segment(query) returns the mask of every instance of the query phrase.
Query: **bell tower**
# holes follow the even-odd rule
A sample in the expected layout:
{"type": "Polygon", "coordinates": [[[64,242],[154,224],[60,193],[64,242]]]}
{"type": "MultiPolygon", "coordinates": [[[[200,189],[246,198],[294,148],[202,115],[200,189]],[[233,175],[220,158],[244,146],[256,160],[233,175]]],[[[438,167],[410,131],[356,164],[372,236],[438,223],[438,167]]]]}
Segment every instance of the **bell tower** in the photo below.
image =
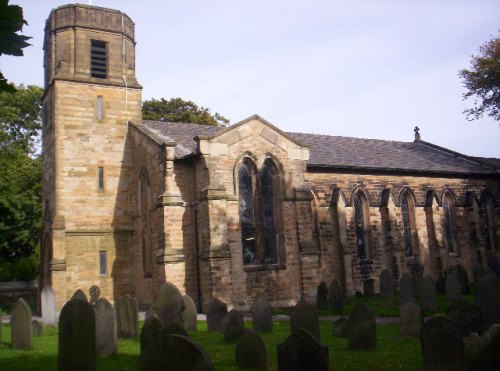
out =
{"type": "Polygon", "coordinates": [[[62,6],[52,10],[46,23],[44,49],[45,91],[43,105],[43,223],[41,247],[40,285],[51,284],[56,292],[57,306],[59,310],[77,288],[87,292],[91,285],[99,285],[103,296],[113,299],[126,293],[130,276],[128,260],[130,253],[130,186],[128,176],[130,159],[127,143],[128,121],[141,121],[141,87],[135,76],[135,56],[134,23],[125,13],[111,9],[77,4],[62,6]]]}

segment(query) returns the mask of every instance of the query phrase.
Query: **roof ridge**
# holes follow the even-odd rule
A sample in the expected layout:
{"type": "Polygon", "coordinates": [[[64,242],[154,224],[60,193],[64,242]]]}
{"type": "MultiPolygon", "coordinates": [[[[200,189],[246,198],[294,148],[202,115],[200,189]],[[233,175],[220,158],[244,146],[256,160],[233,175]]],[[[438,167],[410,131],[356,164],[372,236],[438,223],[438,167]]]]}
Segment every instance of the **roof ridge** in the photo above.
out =
{"type": "Polygon", "coordinates": [[[348,136],[337,135],[323,134],[308,133],[292,132],[286,132],[287,134],[294,135],[298,135],[317,136],[335,138],[342,138],[360,140],[378,141],[383,142],[390,142],[397,143],[410,144],[414,142],[415,141],[404,141],[392,140],[373,138],[367,138],[348,136]]]}

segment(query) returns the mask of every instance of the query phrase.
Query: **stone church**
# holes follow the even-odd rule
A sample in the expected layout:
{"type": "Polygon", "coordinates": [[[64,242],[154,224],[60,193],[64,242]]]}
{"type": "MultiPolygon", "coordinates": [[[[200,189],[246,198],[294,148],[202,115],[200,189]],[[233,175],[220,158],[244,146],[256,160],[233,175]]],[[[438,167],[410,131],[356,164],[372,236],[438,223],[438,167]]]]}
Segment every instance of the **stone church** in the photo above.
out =
{"type": "Polygon", "coordinates": [[[387,268],[396,278],[416,267],[426,275],[437,278],[450,266],[461,265],[472,279],[474,268],[500,259],[500,160],[466,156],[421,140],[417,129],[413,142],[386,141],[314,134],[286,133],[256,114],[228,127],[147,121],[141,118],[141,86],[135,75],[134,21],[120,11],[85,5],[66,5],[53,10],[46,23],[44,47],[45,85],[43,127],[43,223],[40,286],[51,284],[55,290],[59,309],[79,287],[86,292],[91,285],[98,285],[110,301],[127,294],[137,297],[142,308],[150,307],[162,282],[170,282],[192,297],[202,311],[214,296],[237,309],[247,309],[258,292],[266,293],[275,307],[293,305],[302,297],[313,301],[319,283],[339,279],[348,296],[363,292],[366,282],[374,282],[377,291],[380,272],[387,268]]]}

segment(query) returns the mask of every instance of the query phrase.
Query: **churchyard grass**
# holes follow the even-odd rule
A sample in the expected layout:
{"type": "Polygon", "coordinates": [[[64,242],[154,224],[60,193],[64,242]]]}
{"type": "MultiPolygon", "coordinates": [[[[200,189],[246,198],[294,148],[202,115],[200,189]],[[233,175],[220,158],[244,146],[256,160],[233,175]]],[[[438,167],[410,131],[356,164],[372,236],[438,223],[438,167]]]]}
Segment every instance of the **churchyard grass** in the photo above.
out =
{"type": "MultiPolygon", "coordinates": [[[[399,325],[377,325],[377,351],[360,351],[348,350],[347,339],[332,337],[332,325],[330,321],[320,321],[321,343],[329,347],[330,351],[330,365],[332,370],[367,370],[371,369],[384,370],[418,370],[422,368],[420,340],[415,338],[405,339],[399,338],[399,325]]],[[[42,336],[33,338],[33,351],[18,351],[10,349],[10,326],[3,324],[2,343],[0,347],[0,364],[2,369],[15,371],[20,370],[57,370],[57,328],[45,328],[42,336]]],[[[191,338],[201,345],[211,358],[216,370],[237,370],[234,357],[235,343],[227,343],[223,341],[223,334],[208,333],[205,321],[198,321],[198,332],[190,334],[191,338]]],[[[97,370],[135,370],[139,354],[139,338],[134,339],[119,339],[118,354],[114,356],[97,358],[97,370]]],[[[261,334],[267,349],[269,370],[277,370],[276,346],[288,337],[290,330],[289,322],[274,322],[273,332],[261,334]]],[[[251,322],[246,322],[245,326],[251,329],[251,322]]]]}

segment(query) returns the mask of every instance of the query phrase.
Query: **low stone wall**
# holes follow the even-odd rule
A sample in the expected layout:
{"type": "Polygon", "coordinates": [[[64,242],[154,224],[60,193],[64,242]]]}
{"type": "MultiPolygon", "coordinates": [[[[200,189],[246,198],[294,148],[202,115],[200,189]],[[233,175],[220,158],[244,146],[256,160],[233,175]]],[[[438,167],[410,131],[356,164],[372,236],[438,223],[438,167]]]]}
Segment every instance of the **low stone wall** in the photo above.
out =
{"type": "Polygon", "coordinates": [[[30,305],[32,309],[37,308],[38,304],[38,288],[37,281],[12,281],[8,282],[0,282],[0,309],[4,312],[7,308],[10,309],[17,299],[21,297],[30,305]]]}

